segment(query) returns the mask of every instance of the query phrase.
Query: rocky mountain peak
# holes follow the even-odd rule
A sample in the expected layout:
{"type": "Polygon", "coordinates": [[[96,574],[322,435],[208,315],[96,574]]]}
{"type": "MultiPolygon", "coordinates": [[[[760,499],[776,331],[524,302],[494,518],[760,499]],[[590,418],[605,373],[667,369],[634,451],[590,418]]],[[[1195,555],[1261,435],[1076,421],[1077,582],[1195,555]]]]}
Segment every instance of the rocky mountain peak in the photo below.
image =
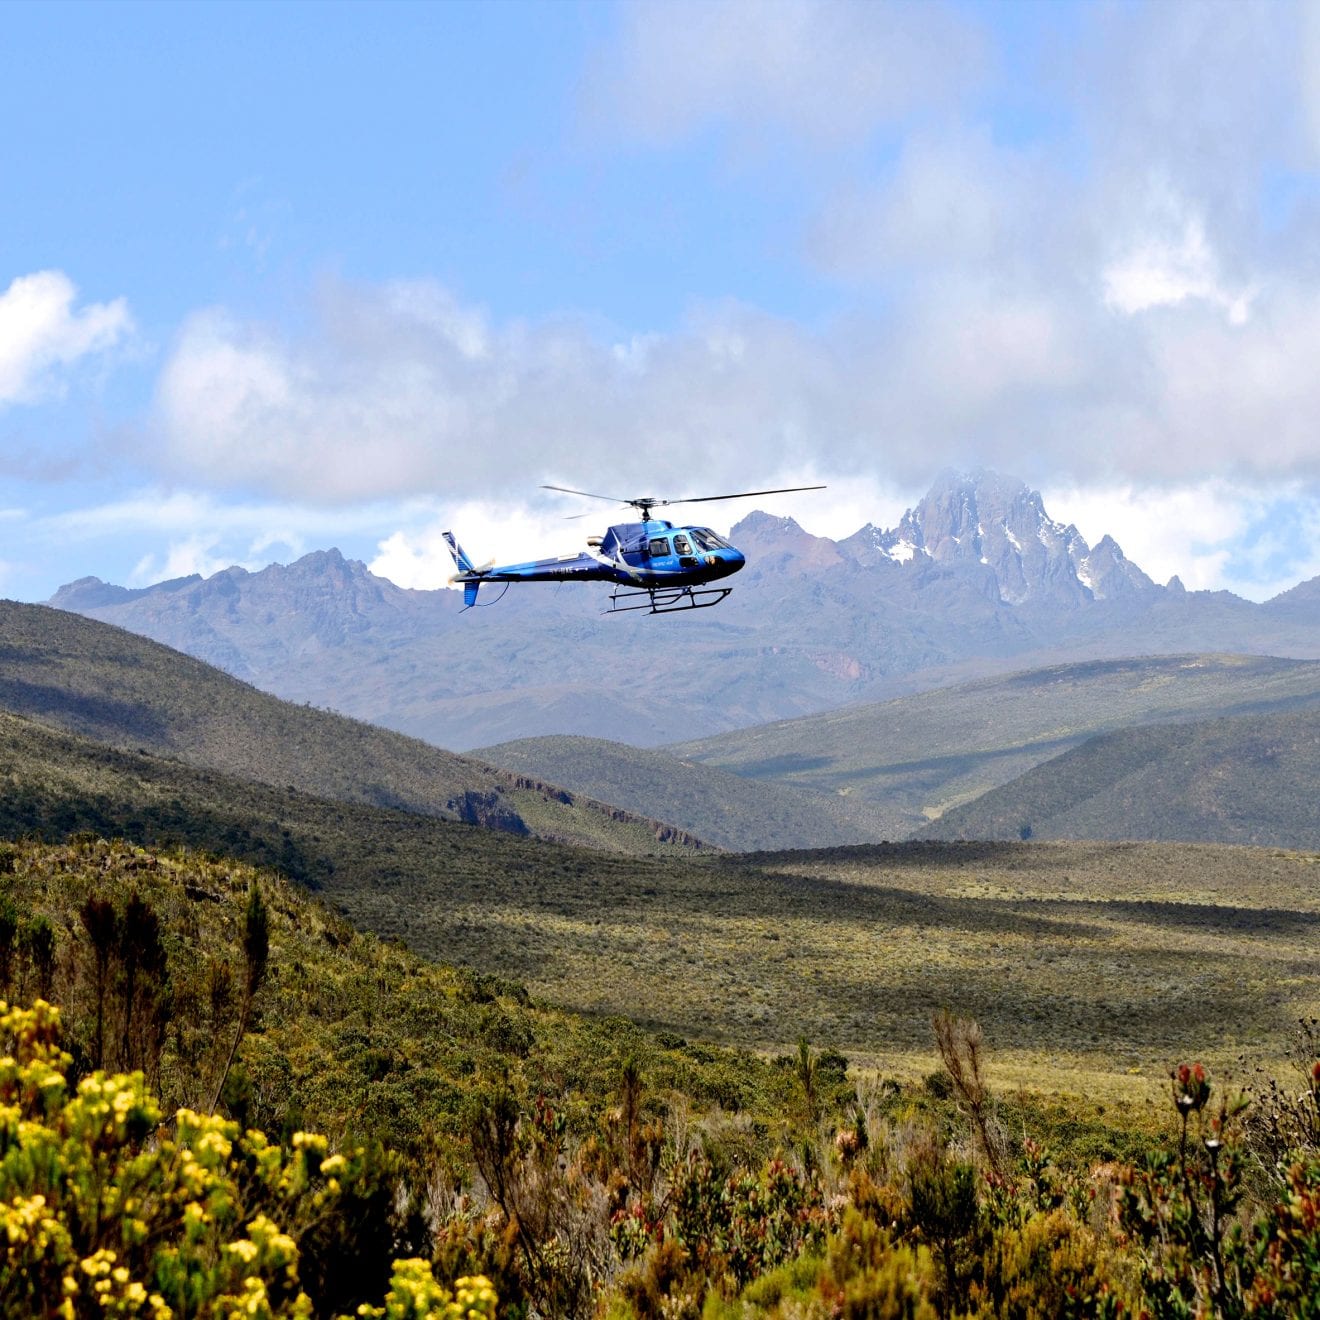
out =
{"type": "Polygon", "coordinates": [[[792,517],[780,517],[755,510],[733,526],[730,532],[730,541],[747,555],[756,569],[792,567],[800,570],[821,571],[844,561],[838,546],[829,538],[815,536],[805,530],[792,517]]]}
{"type": "Polygon", "coordinates": [[[883,531],[869,525],[842,544],[848,554],[866,566],[885,561],[900,564],[929,561],[946,566],[979,566],[992,570],[1002,600],[1008,604],[1043,603],[1070,605],[1154,586],[1107,535],[1093,551],[1075,526],[1050,519],[1040,494],[1015,477],[985,469],[969,473],[943,472],[917,506],[908,510],[895,528],[883,531]]]}
{"type": "Polygon", "coordinates": [[[202,582],[200,573],[160,582],[148,587],[133,589],[108,583],[95,576],[86,576],[61,586],[48,602],[52,607],[78,612],[126,603],[151,593],[169,593],[202,582]]]}
{"type": "MultiPolygon", "coordinates": [[[[1112,536],[1106,534],[1087,556],[1077,562],[1077,575],[1097,600],[1109,599],[1132,592],[1152,589],[1156,585],[1140,568],[1128,560],[1112,536]]],[[[1178,583],[1177,591],[1182,589],[1182,584],[1178,583]]]]}

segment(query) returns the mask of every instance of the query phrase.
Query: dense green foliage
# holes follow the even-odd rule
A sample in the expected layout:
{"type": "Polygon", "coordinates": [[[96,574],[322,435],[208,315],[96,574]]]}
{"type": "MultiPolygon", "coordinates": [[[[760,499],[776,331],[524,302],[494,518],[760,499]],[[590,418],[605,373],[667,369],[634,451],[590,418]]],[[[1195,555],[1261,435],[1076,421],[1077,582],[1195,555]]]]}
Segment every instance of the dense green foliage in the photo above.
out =
{"type": "Polygon", "coordinates": [[[79,1067],[143,1068],[167,1107],[208,1108],[237,1035],[245,1036],[222,1096],[227,1112],[276,1136],[308,1122],[337,1140],[350,1132],[384,1143],[436,1176],[461,1177],[465,1162],[467,1106],[475,1088],[500,1083],[524,1099],[550,1092],[576,1129],[587,1123],[627,1059],[696,1115],[717,1108],[744,1116],[732,1141],[767,1146],[788,1131],[794,1082],[786,1072],[747,1053],[649,1036],[622,1018],[586,1019],[533,1003],[521,986],[466,970],[428,964],[401,947],[356,932],[344,920],[290,886],[241,864],[180,851],[159,852],[87,837],[62,846],[7,844],[0,856],[0,993],[24,998],[48,989],[66,1009],[66,1043],[79,1067]],[[40,984],[28,931],[51,930],[56,948],[49,984],[40,984]],[[88,929],[87,916],[107,909],[111,944],[102,955],[88,929]],[[131,914],[154,935],[128,939],[131,914]],[[262,971],[259,929],[264,921],[267,955],[262,971]],[[4,913],[14,933],[4,940],[4,913]]]}
{"type": "Polygon", "coordinates": [[[397,1260],[385,1278],[360,1277],[352,1283],[317,1262],[335,1251],[360,1256],[344,1207],[362,1199],[380,1172],[361,1150],[331,1153],[323,1135],[296,1132],[286,1148],[270,1143],[261,1132],[181,1108],[168,1123],[140,1073],[111,1075],[99,1070],[70,1086],[73,1058],[60,1047],[58,1010],[39,998],[31,1010],[13,1009],[0,998],[0,1281],[0,1314],[7,1316],[147,1316],[154,1320],[242,1315],[256,1320],[327,1315],[366,1292],[356,1314],[404,1320],[494,1320],[495,1298],[486,1279],[462,1278],[453,1293],[436,1281],[425,1259],[397,1260]]]}
{"type": "MultiPolygon", "coordinates": [[[[1163,1142],[1111,1129],[1125,1160],[1097,1165],[1071,1107],[1053,1124],[1049,1107],[995,1094],[980,1028],[946,1012],[934,1021],[940,1071],[912,1085],[857,1076],[843,1056],[805,1040],[777,1061],[646,1034],[621,1018],[586,1020],[536,1005],[516,986],[433,965],[364,935],[275,878],[237,864],[83,838],[63,846],[11,844],[0,858],[0,960],[9,989],[22,997],[43,981],[68,1005],[60,1097],[78,1091],[80,1108],[43,1108],[69,1170],[49,1190],[74,1198],[97,1149],[79,1115],[94,1100],[123,1115],[108,1151],[103,1190],[141,1171],[165,1225],[135,1257],[136,1230],[102,1214],[100,1238],[78,1237],[89,1218],[48,1197],[36,1208],[26,1160],[1,1197],[22,1251],[45,1232],[53,1281],[29,1285],[62,1301],[69,1271],[92,1300],[103,1277],[145,1315],[154,1295],[178,1314],[182,1288],[201,1300],[238,1297],[323,1314],[395,1293],[392,1314],[427,1314],[405,1298],[464,1275],[490,1278],[508,1316],[825,1316],[1300,1315],[1320,1284],[1320,1066],[1314,1025],[1298,1041],[1308,1089],[1262,1092],[1259,1120],[1245,1126],[1237,1104],[1215,1107],[1199,1065],[1175,1078],[1175,1126],[1163,1142]],[[190,1226],[182,1149],[222,1151],[212,1219],[190,1226]],[[92,1067],[97,1048],[143,1070],[112,1082],[92,1067]],[[161,1118],[151,1090],[181,1112],[174,1130],[149,1138],[161,1118]],[[222,1080],[219,1120],[196,1117],[222,1080]],[[424,1263],[390,1275],[390,1259],[420,1255],[424,1263]],[[329,1146],[297,1135],[310,1126],[329,1133],[329,1146]]],[[[21,1083],[22,1103],[48,1105],[44,1090],[21,1083]]]]}

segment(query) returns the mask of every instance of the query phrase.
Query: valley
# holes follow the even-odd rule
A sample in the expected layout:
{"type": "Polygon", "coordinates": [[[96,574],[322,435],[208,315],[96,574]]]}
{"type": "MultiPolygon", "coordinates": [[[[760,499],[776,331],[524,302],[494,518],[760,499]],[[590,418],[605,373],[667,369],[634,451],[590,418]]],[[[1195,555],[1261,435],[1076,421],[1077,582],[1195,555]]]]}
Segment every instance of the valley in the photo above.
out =
{"type": "Polygon", "coordinates": [[[1164,1079],[1168,1059],[1192,1054],[1222,1068],[1243,1058],[1283,1060],[1295,1021],[1320,1012],[1320,972],[1309,952],[1320,937],[1320,900],[1313,853],[1135,844],[913,844],[609,868],[565,867],[480,885],[459,881],[409,895],[406,904],[380,890],[354,898],[354,918],[431,956],[451,961],[480,948],[483,968],[524,982],[537,994],[591,1014],[622,1014],[653,1028],[771,1053],[785,1052],[800,1036],[840,1049],[886,1076],[917,1077],[931,1068],[929,1018],[944,1006],[975,1016],[986,1033],[999,1082],[1067,1092],[1141,1096],[1164,1079]]]}
{"type": "MultiPolygon", "coordinates": [[[[1150,738],[1178,739],[1177,727],[1207,717],[1239,717],[1239,744],[1225,737],[1183,779],[1184,796],[1193,778],[1245,782],[1256,741],[1249,730],[1288,730],[1292,711],[1304,730],[1320,705],[1320,662],[1212,654],[1083,662],[1049,667],[746,729],[652,751],[568,737],[532,739],[481,749],[475,754],[496,764],[674,821],[726,848],[765,848],[902,839],[931,829],[934,837],[1018,838],[1017,827],[1033,813],[991,822],[977,814],[981,797],[1040,766],[1035,782],[1056,785],[1058,803],[1095,795],[1083,778],[1060,780],[1053,760],[1097,735],[1125,730],[1171,723],[1175,726],[1150,738]],[[737,835],[722,833],[726,819],[737,822],[737,835]],[[798,832],[789,843],[785,826],[798,832]]],[[[1167,823],[1155,834],[1144,825],[1136,837],[1305,846],[1319,835],[1307,785],[1314,782],[1314,766],[1285,759],[1275,767],[1280,788],[1273,801],[1242,809],[1233,833],[1217,834],[1214,819],[1184,820],[1166,809],[1167,823]]],[[[1041,837],[1128,838],[1133,817],[1120,803],[1108,810],[1096,798],[1083,836],[1045,830],[1041,837]]],[[[1153,791],[1148,800],[1164,811],[1164,797],[1153,791]]],[[[1012,800],[1008,792],[985,802],[1012,800]]]]}

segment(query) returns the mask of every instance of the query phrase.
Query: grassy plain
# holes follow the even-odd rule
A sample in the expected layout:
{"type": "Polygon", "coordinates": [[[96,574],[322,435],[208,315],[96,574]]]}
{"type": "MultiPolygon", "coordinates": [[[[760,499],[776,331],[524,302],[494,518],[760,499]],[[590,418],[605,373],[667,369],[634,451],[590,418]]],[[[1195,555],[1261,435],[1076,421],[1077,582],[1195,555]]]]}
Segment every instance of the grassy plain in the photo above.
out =
{"type": "Polygon", "coordinates": [[[982,1022],[999,1084],[1117,1099],[1151,1096],[1178,1060],[1196,1056],[1222,1071],[1282,1061],[1297,1017],[1320,1012],[1320,873],[1310,855],[1210,846],[1107,844],[907,844],[649,863],[605,874],[592,866],[514,877],[494,889],[451,880],[403,906],[378,893],[353,897],[354,918],[440,958],[478,960],[483,968],[523,980],[537,993],[590,1013],[621,1013],[647,1025],[775,1053],[801,1037],[838,1048],[889,1076],[914,1077],[934,1067],[929,1018],[943,1006],[982,1022]]]}

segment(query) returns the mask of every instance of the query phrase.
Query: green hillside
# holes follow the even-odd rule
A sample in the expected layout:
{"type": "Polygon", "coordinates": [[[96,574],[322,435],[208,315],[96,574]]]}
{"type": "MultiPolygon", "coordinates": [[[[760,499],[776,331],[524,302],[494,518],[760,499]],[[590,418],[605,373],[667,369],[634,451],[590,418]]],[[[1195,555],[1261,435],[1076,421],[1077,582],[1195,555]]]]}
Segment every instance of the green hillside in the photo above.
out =
{"type": "Polygon", "coordinates": [[[762,781],[838,795],[867,804],[873,828],[887,838],[908,837],[933,818],[1010,780],[1095,735],[1135,725],[1320,706],[1320,663],[1251,656],[1197,655],[1066,664],[922,693],[874,705],[849,706],[823,715],[759,726],[667,748],[674,755],[762,781]]]}
{"type": "Polygon", "coordinates": [[[346,803],[393,808],[448,819],[466,819],[540,837],[628,851],[696,842],[656,822],[640,821],[552,787],[532,783],[413,739],[326,711],[279,700],[190,657],[110,625],[46,607],[0,602],[0,709],[119,748],[174,758],[191,766],[346,803]]]}
{"type": "Polygon", "coordinates": [[[868,803],[763,779],[755,781],[708,765],[601,739],[571,736],[549,736],[512,741],[472,751],[471,755],[511,771],[566,786],[576,792],[678,825],[710,844],[735,851],[824,846],[841,843],[879,841],[884,835],[873,827],[868,803]]]}
{"type": "Polygon", "coordinates": [[[1161,1076],[1169,1056],[1192,1052],[1226,1062],[1242,1051],[1281,1059],[1296,1018],[1320,1012],[1320,969],[1305,951],[1320,938],[1320,897],[1310,856],[1215,846],[1095,844],[911,844],[645,863],[612,872],[568,867],[415,893],[407,904],[378,902],[368,921],[441,959],[475,959],[483,969],[523,981],[537,994],[592,1013],[620,1013],[655,1028],[776,1052],[805,1036],[912,1076],[928,1069],[931,1013],[952,1004],[980,1019],[1000,1065],[1018,1080],[1069,1090],[1124,1090],[1133,1076],[1161,1076]]]}
{"type": "MultiPolygon", "coordinates": [[[[183,845],[279,869],[302,885],[324,891],[360,926],[391,933],[393,909],[423,894],[480,891],[487,885],[534,874],[551,883],[560,871],[588,872],[604,880],[646,869],[646,860],[615,851],[600,851],[485,829],[412,812],[334,801],[194,767],[143,753],[122,751],[0,712],[0,773],[6,788],[0,799],[0,837],[57,840],[85,831],[154,846],[183,845]]],[[[632,824],[637,851],[651,836],[644,826],[632,824]]]]}
{"type": "MultiPolygon", "coordinates": [[[[277,878],[228,861],[80,837],[65,845],[0,845],[0,1001],[53,997],[63,1007],[4,1012],[6,1157],[0,1169],[0,1308],[7,1314],[135,1315],[397,1316],[706,1317],[1172,1314],[1201,1297],[1228,1299],[1201,1314],[1300,1316],[1316,1295],[1317,1087],[1292,1100],[1257,1074],[1252,1090],[1275,1111],[1257,1122],[1212,1109],[1229,1090],[1195,1063],[1145,1083],[1145,1103],[1113,1105],[1111,1090],[1061,1096],[1083,1007],[1057,978],[1045,1006],[1035,996],[1053,961],[1121,934],[1125,903],[1088,896],[1105,874],[1138,872],[1137,899],[1178,929],[1170,976],[1147,955],[1154,921],[1122,950],[1123,977],[1091,984],[1092,1021],[1106,1013],[1134,1032],[1143,998],[1163,1000],[1163,1047],[1214,1013],[1220,1048],[1272,1049],[1281,1042],[1258,1027],[1316,985],[1295,953],[1290,994],[1268,994],[1286,948],[1306,950],[1320,913],[1226,907],[1238,874],[1261,878],[1260,855],[1194,848],[1182,869],[1113,850],[898,848],[760,858],[763,883],[793,864],[799,887],[883,867],[910,880],[908,945],[934,915],[976,956],[999,962],[997,996],[1025,1014],[1048,1011],[1055,1041],[1033,1092],[998,1065],[996,1034],[945,1012],[935,1019],[943,1063],[917,1082],[861,1075],[838,1051],[801,1048],[776,1060],[641,1030],[620,1017],[585,1018],[538,1003],[516,984],[423,962],[403,948],[363,935],[277,878]],[[940,893],[953,865],[971,896],[999,901],[1001,918],[1034,899],[1038,915],[973,927],[940,893]],[[1208,1202],[1246,1224],[1217,1239],[1205,1229],[1208,1202]],[[1221,1256],[1233,1289],[1213,1291],[1221,1256]],[[1048,872],[1059,890],[1034,893],[1048,872]]],[[[1274,858],[1278,894],[1291,895],[1300,857],[1274,858]]],[[[1314,1018],[1299,1039],[1315,1045],[1314,1018]]]]}
{"type": "MultiPolygon", "coordinates": [[[[258,1013],[242,1046],[239,1077],[226,1093],[247,1121],[275,1133],[305,1124],[336,1136],[368,1137],[466,1178],[465,1108],[481,1088],[506,1078],[525,1096],[550,1087],[579,1124],[611,1097],[623,1059],[632,1056],[644,1066],[650,1085],[680,1093],[697,1114],[720,1104],[751,1109],[770,1133],[792,1112],[788,1076],[747,1054],[659,1042],[621,1019],[588,1020],[530,1000],[519,985],[424,961],[401,947],[362,933],[296,887],[245,865],[174,850],[151,850],[85,838],[68,845],[0,844],[0,906],[18,919],[20,931],[36,917],[46,917],[56,933],[55,970],[49,993],[66,1008],[71,1042],[85,1053],[91,1046],[91,946],[78,915],[88,897],[100,896],[122,907],[132,893],[147,903],[159,921],[170,989],[169,1024],[159,1055],[148,1061],[167,1106],[206,1106],[235,1029],[244,911],[250,885],[259,885],[270,913],[270,958],[258,1013]],[[226,997],[212,992],[219,971],[227,968],[233,988],[226,997]]],[[[21,956],[12,957],[0,995],[35,993],[37,977],[21,956]]]]}
{"type": "Polygon", "coordinates": [[[1302,709],[1280,714],[1134,728],[1095,738],[934,821],[923,833],[932,838],[1152,839],[1225,842],[1315,849],[1320,840],[1320,710],[1302,709]]]}

